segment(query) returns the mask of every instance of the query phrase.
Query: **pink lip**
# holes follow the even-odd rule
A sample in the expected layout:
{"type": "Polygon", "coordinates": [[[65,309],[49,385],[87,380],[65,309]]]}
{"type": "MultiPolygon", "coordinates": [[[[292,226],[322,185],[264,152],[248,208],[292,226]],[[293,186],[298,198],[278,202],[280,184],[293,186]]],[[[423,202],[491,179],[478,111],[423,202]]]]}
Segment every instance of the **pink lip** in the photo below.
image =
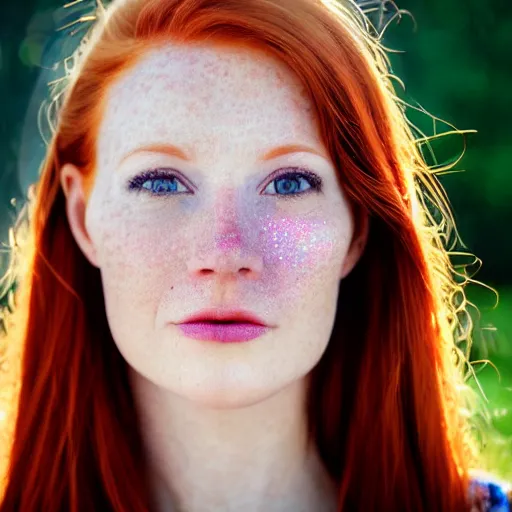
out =
{"type": "Polygon", "coordinates": [[[180,321],[179,323],[202,322],[240,322],[266,326],[266,324],[263,320],[251,312],[243,309],[230,309],[210,308],[199,311],[180,321]]]}
{"type": "Polygon", "coordinates": [[[240,322],[227,324],[206,322],[191,322],[187,323],[179,324],[179,327],[186,336],[196,339],[223,342],[239,342],[248,341],[258,337],[267,332],[270,328],[266,326],[250,323],[240,322]]]}
{"type": "Polygon", "coordinates": [[[187,336],[195,339],[225,342],[237,342],[248,341],[257,338],[266,332],[271,328],[264,321],[249,311],[243,310],[236,310],[206,309],[188,317],[178,324],[182,332],[187,336]],[[218,323],[220,322],[231,322],[229,323],[218,323]]]}

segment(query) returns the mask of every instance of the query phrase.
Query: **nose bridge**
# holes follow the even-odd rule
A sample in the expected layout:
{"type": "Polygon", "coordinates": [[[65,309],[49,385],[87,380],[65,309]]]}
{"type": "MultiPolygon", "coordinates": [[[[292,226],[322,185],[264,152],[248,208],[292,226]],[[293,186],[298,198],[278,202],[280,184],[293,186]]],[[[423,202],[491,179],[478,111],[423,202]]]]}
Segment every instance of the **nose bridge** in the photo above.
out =
{"type": "Polygon", "coordinates": [[[251,242],[251,230],[257,227],[251,228],[246,225],[250,216],[246,210],[243,201],[235,187],[228,186],[218,191],[208,214],[207,223],[202,232],[204,237],[197,246],[198,250],[189,262],[189,270],[193,273],[200,273],[206,270],[218,273],[234,273],[244,270],[252,275],[256,272],[261,272],[263,260],[258,251],[258,245],[251,242]]]}
{"type": "Polygon", "coordinates": [[[238,206],[237,202],[236,191],[233,187],[222,190],[217,196],[214,203],[213,211],[215,242],[215,249],[219,251],[241,249],[242,242],[241,231],[241,217],[243,213],[238,206]]]}

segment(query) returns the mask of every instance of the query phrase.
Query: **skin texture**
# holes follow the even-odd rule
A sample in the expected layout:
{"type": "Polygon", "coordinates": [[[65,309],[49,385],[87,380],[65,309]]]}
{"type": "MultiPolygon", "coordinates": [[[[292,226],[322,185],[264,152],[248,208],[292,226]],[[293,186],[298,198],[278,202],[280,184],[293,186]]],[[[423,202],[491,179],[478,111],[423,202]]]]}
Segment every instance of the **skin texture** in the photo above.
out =
{"type": "Polygon", "coordinates": [[[110,87],[97,141],[97,175],[87,204],[79,170],[69,163],[62,167],[61,182],[67,198],[67,214],[74,237],[87,259],[101,271],[108,320],[114,341],[128,364],[153,473],[155,510],[213,511],[218,510],[334,510],[334,489],[313,448],[308,448],[304,404],[308,375],[327,347],[335,317],[340,279],[349,273],[361,255],[367,235],[366,222],[356,238],[349,204],[337,181],[335,168],[319,136],[311,104],[293,71],[269,55],[244,48],[167,45],[152,51],[110,87]],[[264,336],[242,344],[200,341],[185,337],[175,324],[202,308],[248,308],[272,326],[264,336]],[[145,170],[158,167],[177,173],[177,188],[156,197],[148,190],[128,190],[128,181],[145,170]],[[274,181],[291,167],[306,169],[323,179],[322,191],[315,191],[307,181],[274,181]],[[262,160],[274,147],[300,143],[315,152],[293,152],[262,160]],[[184,158],[169,153],[162,145],[179,146],[184,158]],[[294,200],[281,191],[288,186],[297,191],[294,200]],[[152,145],[152,150],[134,151],[152,145]]]}

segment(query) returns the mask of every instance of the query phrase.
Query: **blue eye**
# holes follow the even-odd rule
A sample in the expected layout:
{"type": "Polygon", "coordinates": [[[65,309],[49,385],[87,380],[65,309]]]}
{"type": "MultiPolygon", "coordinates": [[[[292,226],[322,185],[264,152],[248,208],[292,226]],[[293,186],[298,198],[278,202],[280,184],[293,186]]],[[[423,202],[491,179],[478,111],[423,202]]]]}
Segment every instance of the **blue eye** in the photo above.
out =
{"type": "Polygon", "coordinates": [[[166,193],[177,193],[187,192],[188,189],[182,185],[182,190],[179,189],[180,182],[175,174],[161,169],[153,169],[151,170],[145,171],[131,179],[128,184],[128,190],[134,190],[137,192],[141,192],[143,188],[152,195],[157,196],[163,196],[168,194],[166,193]]]}
{"type": "Polygon", "coordinates": [[[265,190],[271,185],[276,193],[270,195],[277,195],[290,196],[294,197],[310,191],[321,191],[322,187],[322,179],[315,174],[308,171],[294,172],[296,171],[282,174],[270,182],[268,187],[265,190]],[[307,188],[305,190],[301,188],[301,184],[306,184],[307,188]]]}
{"type": "MultiPolygon", "coordinates": [[[[128,184],[128,190],[140,193],[143,189],[151,195],[156,196],[176,195],[176,193],[189,192],[188,188],[184,186],[175,173],[164,169],[152,169],[143,172],[130,180],[128,184]]],[[[265,189],[266,191],[272,184],[274,192],[269,195],[287,196],[286,198],[294,198],[307,192],[322,191],[322,179],[315,174],[309,171],[303,170],[298,171],[298,168],[289,168],[293,170],[282,174],[271,181],[265,189]],[[305,184],[308,188],[304,189],[300,187],[305,184]]]]}

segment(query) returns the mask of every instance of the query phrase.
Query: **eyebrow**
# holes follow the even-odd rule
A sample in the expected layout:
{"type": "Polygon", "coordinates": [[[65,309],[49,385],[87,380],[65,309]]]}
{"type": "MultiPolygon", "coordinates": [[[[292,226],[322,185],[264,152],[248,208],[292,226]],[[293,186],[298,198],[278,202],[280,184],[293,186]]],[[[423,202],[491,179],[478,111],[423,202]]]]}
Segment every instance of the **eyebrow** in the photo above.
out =
{"type": "MultiPolygon", "coordinates": [[[[165,144],[152,144],[139,147],[123,156],[120,162],[121,163],[129,157],[138,152],[153,152],[165,154],[179,158],[186,161],[192,161],[191,157],[183,150],[177,146],[170,144],[165,144]]],[[[270,160],[287,154],[299,152],[304,152],[311,153],[326,158],[324,153],[313,148],[302,144],[288,144],[273,148],[265,153],[259,160],[262,162],[270,160]]]]}
{"type": "Polygon", "coordinates": [[[304,152],[311,153],[324,158],[326,157],[324,153],[313,148],[305,145],[299,144],[289,144],[287,145],[279,146],[270,150],[261,157],[259,161],[267,161],[280,156],[292,153],[300,152],[304,152]]]}

